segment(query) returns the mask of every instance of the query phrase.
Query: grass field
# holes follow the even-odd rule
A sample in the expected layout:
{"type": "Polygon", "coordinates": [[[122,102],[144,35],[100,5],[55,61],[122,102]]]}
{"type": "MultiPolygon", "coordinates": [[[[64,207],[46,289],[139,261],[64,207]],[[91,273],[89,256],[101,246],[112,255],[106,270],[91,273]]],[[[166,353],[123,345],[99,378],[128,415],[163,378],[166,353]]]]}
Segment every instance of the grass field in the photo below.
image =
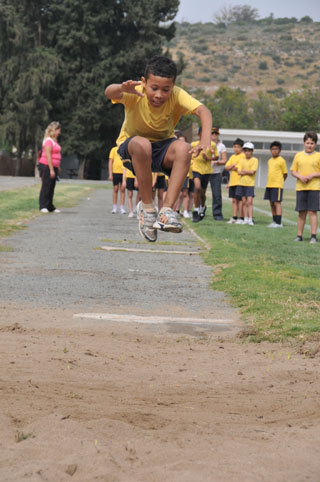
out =
{"type": "MultiPolygon", "coordinates": [[[[301,339],[319,338],[320,328],[319,310],[320,306],[320,243],[316,245],[309,245],[310,229],[305,228],[303,243],[295,243],[296,227],[297,214],[294,210],[295,192],[285,190],[282,216],[292,224],[284,223],[283,229],[271,229],[267,227],[271,220],[268,202],[263,200],[263,189],[257,189],[254,205],[267,213],[254,211],[255,226],[229,225],[225,222],[213,222],[210,210],[210,199],[208,199],[208,216],[199,224],[190,223],[193,229],[208,242],[211,248],[204,257],[206,262],[215,268],[215,275],[212,287],[228,294],[235,305],[240,307],[243,317],[248,323],[248,336],[257,341],[265,339],[275,341],[293,337],[301,339]]],[[[231,204],[226,198],[222,207],[226,221],[231,217],[231,204]]],[[[227,191],[223,188],[225,197],[227,191]]]]}
{"type": "MultiPolygon", "coordinates": [[[[40,215],[39,210],[38,203],[40,184],[34,186],[0,192],[0,239],[9,236],[14,232],[25,227],[24,223],[36,216],[40,215]]],[[[87,195],[93,189],[88,185],[66,185],[60,184],[56,190],[54,200],[55,204],[61,208],[71,207],[77,204],[81,198],[87,195]]],[[[0,244],[0,251],[8,249],[0,244]]]]}

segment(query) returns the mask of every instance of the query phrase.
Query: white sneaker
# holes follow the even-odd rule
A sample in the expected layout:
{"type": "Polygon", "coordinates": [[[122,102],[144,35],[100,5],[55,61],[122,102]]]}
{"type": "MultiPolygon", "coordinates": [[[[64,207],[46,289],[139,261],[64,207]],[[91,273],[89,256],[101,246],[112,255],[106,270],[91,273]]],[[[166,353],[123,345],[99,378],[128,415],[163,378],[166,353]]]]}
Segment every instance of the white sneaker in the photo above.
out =
{"type": "Polygon", "coordinates": [[[188,211],[184,211],[183,213],[183,217],[188,219],[189,218],[190,218],[189,212],[188,211]]]}
{"type": "Polygon", "coordinates": [[[275,228],[277,225],[274,221],[268,225],[268,228],[275,228]]]}
{"type": "Polygon", "coordinates": [[[236,224],[238,220],[233,218],[229,218],[231,219],[226,223],[229,224],[236,224]]]}
{"type": "Polygon", "coordinates": [[[282,224],[278,224],[276,222],[274,228],[283,228],[283,225],[282,224]]]}
{"type": "Polygon", "coordinates": [[[57,209],[56,209],[52,212],[55,213],[61,213],[61,210],[57,209]]]}
{"type": "Polygon", "coordinates": [[[116,214],[117,212],[117,207],[114,207],[111,212],[112,214],[116,214]]]}
{"type": "Polygon", "coordinates": [[[130,212],[128,216],[128,218],[132,218],[136,216],[135,215],[133,212],[130,212]]]}
{"type": "Polygon", "coordinates": [[[254,223],[252,219],[249,219],[247,223],[248,225],[253,226],[254,226],[254,223]]]}
{"type": "Polygon", "coordinates": [[[49,210],[47,208],[43,208],[39,211],[42,213],[49,213],[49,210]]]}
{"type": "Polygon", "coordinates": [[[249,218],[244,218],[242,225],[243,224],[248,224],[249,222],[249,218]]]}
{"type": "Polygon", "coordinates": [[[120,206],[120,213],[122,214],[126,214],[126,210],[125,209],[123,206],[120,206]]]}
{"type": "Polygon", "coordinates": [[[246,223],[243,222],[245,221],[241,219],[237,219],[235,223],[236,224],[240,225],[239,224],[241,225],[246,223]]]}

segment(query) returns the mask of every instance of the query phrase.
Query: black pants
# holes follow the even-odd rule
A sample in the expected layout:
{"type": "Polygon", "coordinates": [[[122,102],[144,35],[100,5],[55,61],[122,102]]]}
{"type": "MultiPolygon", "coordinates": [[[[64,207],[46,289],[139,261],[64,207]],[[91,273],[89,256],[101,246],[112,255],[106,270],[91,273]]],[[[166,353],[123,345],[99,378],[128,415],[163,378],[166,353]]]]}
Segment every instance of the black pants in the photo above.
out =
{"type": "Polygon", "coordinates": [[[214,218],[219,218],[223,217],[222,212],[222,198],[221,189],[222,179],[222,175],[221,173],[217,173],[215,174],[211,174],[210,177],[210,182],[212,193],[212,213],[214,218]]]}
{"type": "Polygon", "coordinates": [[[55,206],[53,205],[53,201],[54,191],[56,183],[56,178],[58,174],[58,168],[54,167],[55,175],[54,179],[50,177],[50,171],[48,165],[43,164],[39,162],[39,171],[42,183],[39,198],[39,208],[40,210],[44,208],[48,209],[49,213],[55,210],[55,206]]]}

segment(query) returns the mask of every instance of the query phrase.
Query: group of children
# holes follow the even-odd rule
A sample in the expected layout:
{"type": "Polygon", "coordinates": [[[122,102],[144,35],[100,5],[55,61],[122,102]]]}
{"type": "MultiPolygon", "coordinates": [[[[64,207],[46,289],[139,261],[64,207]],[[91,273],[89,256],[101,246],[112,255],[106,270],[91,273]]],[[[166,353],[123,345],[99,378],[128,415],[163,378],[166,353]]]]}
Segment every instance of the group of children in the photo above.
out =
{"type": "MultiPolygon", "coordinates": [[[[191,221],[198,222],[204,218],[206,209],[206,190],[213,166],[220,157],[213,136],[211,112],[201,103],[175,84],[177,68],[174,62],[167,57],[159,56],[153,58],[147,65],[141,81],[128,80],[119,84],[110,84],[105,91],[106,96],[114,103],[124,104],[125,118],[117,142],[117,147],[110,152],[109,173],[114,185],[113,212],[117,211],[116,200],[120,185],[120,212],[125,214],[124,201],[126,187],[128,191],[129,217],[134,217],[133,198],[133,190],[137,190],[136,206],[140,234],[151,243],[157,240],[157,230],[179,233],[183,228],[177,213],[182,200],[187,197],[186,193],[190,179],[194,184],[194,209],[191,221]],[[175,128],[181,116],[192,113],[200,119],[199,140],[189,145],[184,138],[175,135],[175,128]],[[114,166],[122,165],[123,172],[116,172],[114,166]],[[158,189],[158,210],[155,205],[155,193],[158,189]]],[[[317,242],[317,212],[320,208],[320,154],[316,152],[317,136],[315,132],[307,132],[304,137],[305,150],[295,156],[291,169],[292,175],[297,178],[297,202],[296,209],[299,213],[297,241],[301,241],[307,214],[309,212],[311,229],[311,243],[317,242]]],[[[251,142],[244,142],[239,138],[234,143],[234,153],[224,167],[230,172],[229,187],[229,196],[232,200],[232,217],[228,223],[254,225],[253,216],[253,202],[256,172],[258,168],[258,159],[253,156],[254,146],[251,142]]],[[[274,141],[270,147],[272,156],[268,162],[268,176],[265,197],[270,203],[273,219],[270,227],[281,227],[283,185],[287,174],[286,163],[280,155],[281,143],[274,141]]],[[[184,205],[184,216],[188,217],[190,196],[184,205]]]]}
{"type": "MultiPolygon", "coordinates": [[[[317,236],[318,220],[317,213],[320,209],[320,153],[316,151],[318,137],[315,132],[309,131],[304,134],[304,151],[297,153],[294,158],[290,170],[292,175],[297,179],[296,188],[296,209],[298,213],[297,242],[303,241],[303,232],[307,215],[309,213],[311,232],[310,244],[317,243],[317,236]]],[[[243,224],[254,225],[253,218],[253,205],[255,178],[258,167],[258,159],[253,157],[254,145],[249,142],[244,143],[242,139],[237,138],[233,145],[234,153],[226,164],[226,170],[230,172],[229,185],[229,196],[232,200],[232,218],[227,222],[231,224],[243,224]]],[[[273,220],[269,228],[282,228],[282,210],[283,186],[288,174],[286,162],[281,155],[281,142],[275,141],[270,144],[271,157],[268,161],[268,173],[264,199],[269,201],[273,220]]]]}

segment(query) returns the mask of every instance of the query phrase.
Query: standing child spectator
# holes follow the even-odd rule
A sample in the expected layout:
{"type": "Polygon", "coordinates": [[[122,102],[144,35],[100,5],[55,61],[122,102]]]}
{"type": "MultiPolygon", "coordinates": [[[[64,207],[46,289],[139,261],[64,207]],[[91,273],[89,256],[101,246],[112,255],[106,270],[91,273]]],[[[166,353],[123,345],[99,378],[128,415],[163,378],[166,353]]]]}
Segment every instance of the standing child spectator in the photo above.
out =
{"type": "Polygon", "coordinates": [[[241,196],[243,204],[244,220],[243,224],[254,225],[253,218],[253,199],[255,195],[254,190],[255,182],[255,178],[258,167],[258,159],[253,156],[254,144],[250,142],[246,142],[243,146],[244,157],[239,160],[238,167],[238,173],[240,177],[239,184],[236,189],[236,195],[241,196]]]}
{"type": "Polygon", "coordinates": [[[296,211],[298,211],[298,222],[297,237],[294,241],[303,241],[303,232],[308,212],[309,214],[311,233],[310,244],[317,243],[318,216],[316,212],[320,210],[320,153],[315,151],[316,146],[318,139],[316,132],[308,131],[304,136],[304,151],[297,153],[294,158],[292,165],[290,169],[293,176],[297,179],[296,186],[296,211]]]}
{"type": "Polygon", "coordinates": [[[212,212],[213,218],[217,221],[224,221],[222,210],[222,194],[221,190],[222,180],[222,174],[224,170],[227,159],[227,152],[226,147],[219,138],[220,132],[218,127],[212,127],[212,134],[211,138],[216,145],[218,150],[219,158],[216,160],[212,161],[213,173],[210,174],[210,182],[212,194],[212,212]]]}
{"type": "Polygon", "coordinates": [[[162,173],[153,173],[152,176],[153,180],[152,184],[153,192],[153,200],[155,200],[156,195],[156,191],[158,195],[158,211],[160,211],[163,206],[164,198],[164,193],[166,188],[166,184],[165,175],[162,173]]]}
{"type": "Polygon", "coordinates": [[[112,212],[113,214],[117,213],[117,200],[119,188],[120,186],[120,210],[121,214],[127,214],[124,207],[125,199],[125,188],[123,185],[123,172],[124,168],[120,157],[117,152],[117,145],[110,150],[109,156],[109,166],[108,164],[109,172],[109,180],[113,182],[113,207],[112,212]]]}
{"type": "Polygon", "coordinates": [[[234,142],[233,145],[234,154],[231,156],[225,166],[226,170],[230,173],[228,185],[229,187],[229,196],[232,200],[232,216],[228,222],[228,224],[244,224],[242,196],[236,194],[236,190],[239,183],[240,177],[238,173],[238,164],[240,160],[245,157],[243,151],[243,147],[244,141],[238,137],[234,142]]]}
{"type": "MultiPolygon", "coordinates": [[[[201,152],[192,158],[193,167],[194,195],[194,202],[195,208],[193,213],[192,222],[199,222],[204,218],[206,210],[206,191],[208,184],[210,175],[213,170],[211,164],[211,160],[218,160],[218,151],[215,143],[211,140],[211,152],[215,153],[213,158],[210,152],[201,152]]],[[[194,148],[198,145],[199,141],[195,141],[190,145],[194,148]]],[[[198,133],[199,136],[201,136],[201,128],[200,126],[198,133]]]]}
{"type": "Polygon", "coordinates": [[[123,178],[122,187],[127,189],[128,193],[128,202],[129,212],[128,217],[131,218],[135,217],[136,208],[133,208],[133,190],[137,191],[135,206],[137,205],[137,204],[140,200],[138,188],[138,184],[137,180],[135,176],[130,170],[125,168],[123,172],[123,178]]]}
{"type": "Polygon", "coordinates": [[[123,103],[125,108],[125,119],[117,142],[119,155],[124,160],[124,165],[133,170],[137,177],[139,185],[139,190],[142,200],[138,205],[140,234],[147,240],[153,242],[157,240],[157,229],[172,232],[181,232],[183,228],[172,208],[178,196],[188,172],[191,154],[197,155],[201,152],[211,148],[210,143],[210,137],[212,125],[212,117],[209,110],[185,91],[175,85],[177,70],[175,63],[169,57],[157,56],[150,60],[140,82],[129,80],[120,84],[110,84],[105,91],[106,96],[114,103],[123,103]],[[190,113],[199,117],[203,128],[199,144],[190,150],[189,144],[174,137],[174,130],[181,116],[190,113]],[[170,181],[163,206],[158,214],[153,204],[152,193],[152,172],[162,172],[170,176],[170,181]]]}
{"type": "Polygon", "coordinates": [[[274,228],[282,228],[282,224],[281,220],[282,216],[282,206],[281,204],[283,196],[283,186],[288,173],[287,169],[286,162],[280,155],[282,146],[280,142],[275,141],[270,144],[270,149],[272,156],[268,161],[268,172],[266,188],[264,196],[264,200],[269,200],[272,214],[273,222],[267,227],[274,228]]]}

